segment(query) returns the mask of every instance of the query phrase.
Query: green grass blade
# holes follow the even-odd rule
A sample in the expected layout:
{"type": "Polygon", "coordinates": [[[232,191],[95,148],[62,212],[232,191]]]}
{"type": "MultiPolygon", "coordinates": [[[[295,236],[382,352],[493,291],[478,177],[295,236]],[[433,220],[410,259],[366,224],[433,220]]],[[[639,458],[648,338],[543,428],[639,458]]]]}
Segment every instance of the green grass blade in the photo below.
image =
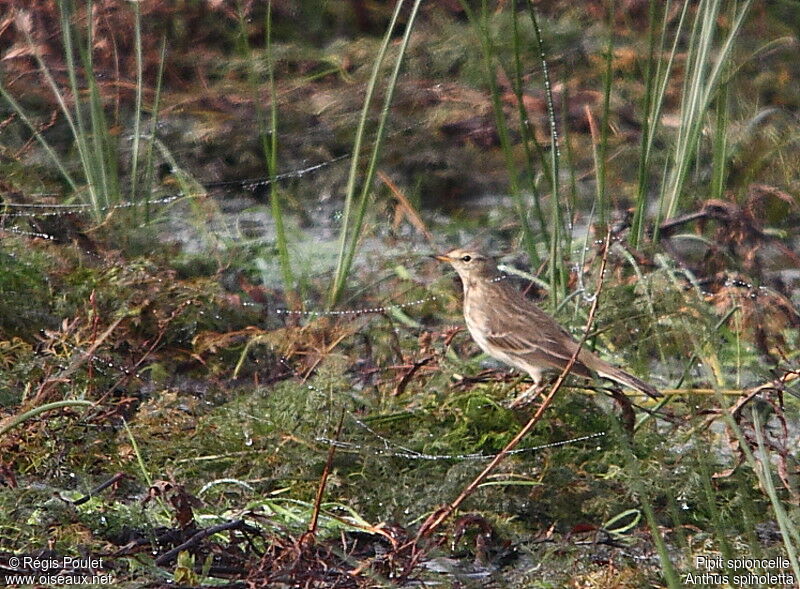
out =
{"type": "Polygon", "coordinates": [[[277,174],[278,134],[278,114],[277,107],[278,103],[274,71],[274,59],[272,39],[272,0],[269,0],[265,20],[268,78],[268,82],[271,99],[270,108],[269,143],[267,143],[265,133],[261,132],[262,144],[268,165],[268,171],[270,178],[270,192],[271,210],[275,221],[277,246],[279,254],[283,284],[286,291],[287,300],[292,300],[296,298],[294,293],[295,281],[292,269],[283,215],[283,209],[279,187],[275,179],[277,174]]]}
{"type": "Polygon", "coordinates": [[[75,51],[72,35],[71,17],[74,12],[74,6],[71,0],[59,0],[62,39],[69,81],[74,103],[74,120],[55,81],[43,61],[40,62],[40,68],[46,76],[61,107],[63,113],[70,126],[80,158],[85,180],[87,184],[89,199],[95,212],[101,208],[97,193],[97,180],[89,145],[87,128],[81,106],[81,91],[77,77],[77,66],[74,55],[75,51]]]}
{"type": "Polygon", "coordinates": [[[368,84],[360,119],[356,133],[347,184],[342,226],[340,230],[337,264],[333,281],[328,300],[328,307],[333,308],[340,298],[355,255],[366,210],[367,198],[370,192],[384,135],[385,126],[402,62],[421,0],[415,0],[408,18],[393,72],[389,81],[370,160],[362,184],[360,196],[356,199],[356,189],[361,147],[366,131],[366,125],[379,74],[403,5],[403,0],[397,3],[376,58],[368,84]]]}
{"type": "Polygon", "coordinates": [[[678,574],[671,560],[669,551],[662,535],[660,526],[646,485],[635,453],[631,445],[630,438],[623,432],[620,423],[615,419],[611,420],[616,439],[623,451],[627,469],[633,489],[641,504],[641,509],[644,515],[658,554],[665,580],[670,589],[679,589],[682,585],[678,574]]]}
{"type": "Polygon", "coordinates": [[[396,62],[389,80],[383,106],[379,120],[376,136],[372,152],[363,183],[355,222],[353,226],[353,233],[347,253],[345,267],[345,276],[349,271],[353,262],[366,210],[367,198],[371,191],[372,184],[376,171],[385,133],[385,128],[402,63],[407,47],[421,0],[415,0],[405,26],[404,34],[400,45],[396,62]]]}
{"type": "MultiPolygon", "coordinates": [[[[138,169],[143,101],[143,67],[141,25],[141,10],[138,2],[133,2],[133,6],[135,23],[134,28],[134,45],[136,69],[136,92],[135,97],[133,135],[131,161],[130,194],[130,200],[135,203],[140,200],[138,193],[138,169]]],[[[146,201],[148,196],[144,195],[146,201]]]]}
{"type": "Polygon", "coordinates": [[[74,192],[78,190],[77,185],[71,174],[67,170],[60,158],[55,152],[52,147],[29,118],[21,106],[7,90],[0,80],[0,94],[29,129],[59,170],[59,172],[74,192]]]}
{"type": "Polygon", "coordinates": [[[760,480],[765,488],[774,512],[794,575],[795,579],[800,579],[800,563],[798,559],[797,548],[800,543],[800,534],[795,523],[791,519],[787,513],[777,493],[770,468],[771,462],[765,447],[763,429],[756,406],[752,404],[751,412],[759,453],[758,467],[754,464],[760,480]]]}
{"type": "Polygon", "coordinates": [[[668,185],[668,191],[660,209],[661,218],[674,216],[677,212],[682,194],[695,158],[705,122],[705,117],[712,101],[719,91],[723,75],[728,68],[734,43],[738,36],[752,3],[747,0],[738,11],[722,44],[714,57],[713,50],[721,8],[721,0],[708,0],[700,3],[691,34],[687,60],[687,68],[681,108],[681,117],[668,185]]]}
{"type": "MultiPolygon", "coordinates": [[[[511,80],[516,99],[519,119],[519,125],[522,143],[525,154],[524,162],[527,176],[530,180],[530,189],[532,194],[535,214],[539,221],[541,240],[546,243],[550,240],[545,214],[541,202],[541,195],[536,180],[536,175],[533,165],[535,161],[542,161],[545,166],[543,151],[537,140],[530,123],[530,117],[524,102],[523,79],[523,66],[521,56],[521,50],[522,46],[520,36],[518,10],[512,10],[514,65],[513,75],[508,76],[511,80]]],[[[531,265],[539,267],[541,260],[535,247],[530,248],[531,265]]],[[[528,227],[527,215],[520,219],[526,222],[523,226],[523,231],[528,227]]]]}
{"type": "Polygon", "coordinates": [[[150,118],[151,116],[149,138],[145,160],[144,205],[145,203],[145,222],[149,224],[151,211],[150,199],[154,186],[154,159],[153,157],[158,125],[158,117],[162,86],[164,67],[166,59],[166,34],[163,33],[160,51],[159,67],[156,80],[156,86],[153,100],[153,104],[150,110],[150,118]]]}
{"type": "Polygon", "coordinates": [[[376,56],[371,74],[367,86],[363,105],[354,139],[353,149],[345,194],[345,200],[339,237],[339,248],[336,267],[333,282],[328,298],[328,307],[332,308],[336,303],[341,295],[348,270],[346,266],[346,251],[350,230],[352,211],[354,204],[362,144],[366,134],[366,129],[370,108],[380,72],[395,27],[404,2],[401,0],[396,3],[395,8],[376,56]]]}
{"type": "MultiPolygon", "coordinates": [[[[111,204],[119,201],[119,182],[117,172],[118,159],[117,155],[116,142],[111,135],[100,90],[94,70],[93,50],[94,42],[94,33],[93,18],[87,18],[87,36],[85,44],[78,44],[79,51],[89,92],[89,107],[91,128],[89,137],[93,156],[90,160],[96,171],[95,176],[99,183],[100,209],[96,210],[96,215],[99,220],[103,215],[103,210],[107,210],[111,204]]],[[[93,14],[94,1],[87,0],[87,14],[93,14]]]]}
{"type": "Polygon", "coordinates": [[[566,288],[566,269],[562,262],[565,254],[568,256],[570,250],[571,234],[564,226],[564,213],[561,201],[560,182],[560,152],[558,132],[556,121],[552,90],[552,86],[546,54],[538,19],[532,0],[528,0],[527,5],[532,24],[538,53],[541,64],[548,119],[550,140],[550,157],[549,176],[552,196],[551,217],[551,230],[549,254],[550,260],[549,268],[550,296],[550,304],[554,309],[558,304],[558,300],[566,288]]]}
{"type": "MultiPolygon", "coordinates": [[[[501,97],[495,74],[495,62],[494,49],[488,22],[489,11],[485,0],[481,1],[481,13],[478,17],[466,1],[462,0],[461,4],[478,35],[483,55],[484,71],[486,82],[489,87],[493,108],[495,123],[509,178],[509,191],[512,197],[522,231],[523,242],[532,260],[538,260],[535,243],[528,219],[528,208],[522,197],[519,186],[517,170],[501,97]]],[[[518,103],[522,105],[521,94],[518,98],[518,103]]],[[[519,80],[517,85],[521,88],[519,80]]]]}
{"type": "Polygon", "coordinates": [[[61,408],[82,406],[85,407],[92,407],[96,403],[86,400],[64,400],[41,405],[16,416],[7,423],[0,427],[0,436],[2,436],[24,422],[45,412],[61,408]]]}
{"type": "Polygon", "coordinates": [[[610,0],[608,4],[607,17],[607,26],[608,36],[605,57],[605,66],[603,80],[603,97],[602,116],[600,132],[600,142],[597,150],[596,165],[596,198],[597,202],[595,206],[601,233],[605,231],[608,220],[608,207],[606,189],[606,172],[608,139],[610,123],[610,100],[613,77],[614,34],[615,4],[614,0],[610,0]]]}

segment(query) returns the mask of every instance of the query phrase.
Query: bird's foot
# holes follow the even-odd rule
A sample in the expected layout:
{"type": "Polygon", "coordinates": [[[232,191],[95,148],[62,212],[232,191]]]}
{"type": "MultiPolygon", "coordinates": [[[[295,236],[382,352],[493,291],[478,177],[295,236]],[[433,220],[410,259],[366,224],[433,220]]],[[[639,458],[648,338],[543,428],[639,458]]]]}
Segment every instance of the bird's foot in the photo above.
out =
{"type": "Polygon", "coordinates": [[[546,386],[541,383],[535,383],[520,395],[514,398],[507,406],[511,409],[515,409],[529,405],[543,392],[546,386]]]}

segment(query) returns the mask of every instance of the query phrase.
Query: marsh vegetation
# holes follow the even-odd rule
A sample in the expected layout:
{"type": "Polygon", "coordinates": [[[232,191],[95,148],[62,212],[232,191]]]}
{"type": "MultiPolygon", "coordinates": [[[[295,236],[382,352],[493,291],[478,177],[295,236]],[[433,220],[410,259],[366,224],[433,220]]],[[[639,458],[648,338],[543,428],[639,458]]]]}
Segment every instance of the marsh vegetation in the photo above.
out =
{"type": "Polygon", "coordinates": [[[800,74],[797,56],[800,9],[794,2],[470,1],[191,3],[48,0],[0,2],[0,132],[0,576],[50,573],[111,575],[115,586],[342,587],[679,587],[688,583],[773,586],[799,579],[798,360],[800,316],[800,74]],[[513,282],[561,323],[588,347],[663,391],[659,403],[634,394],[634,432],[603,383],[567,379],[524,436],[447,517],[438,518],[542,407],[542,397],[519,409],[507,404],[530,383],[480,353],[463,326],[459,284],[429,255],[467,244],[497,255],[513,282]]]}

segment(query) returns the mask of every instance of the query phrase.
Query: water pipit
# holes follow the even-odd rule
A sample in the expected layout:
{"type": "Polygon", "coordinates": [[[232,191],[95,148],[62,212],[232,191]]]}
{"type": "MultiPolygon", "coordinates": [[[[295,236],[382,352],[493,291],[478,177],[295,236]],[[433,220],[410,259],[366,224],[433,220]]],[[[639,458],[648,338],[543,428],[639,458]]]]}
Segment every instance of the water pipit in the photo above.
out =
{"type": "MultiPolygon", "coordinates": [[[[432,257],[452,264],[462,280],[464,292],[464,316],[469,333],[482,350],[490,356],[529,374],[534,382],[533,386],[512,402],[511,406],[520,405],[533,393],[542,389],[544,371],[563,371],[578,347],[578,342],[552,318],[524,296],[511,284],[503,279],[494,260],[476,251],[455,248],[446,254],[432,257]]],[[[596,375],[638,390],[653,398],[662,396],[654,387],[621,369],[606,362],[586,348],[581,348],[570,372],[585,378],[592,378],[596,375]]]]}

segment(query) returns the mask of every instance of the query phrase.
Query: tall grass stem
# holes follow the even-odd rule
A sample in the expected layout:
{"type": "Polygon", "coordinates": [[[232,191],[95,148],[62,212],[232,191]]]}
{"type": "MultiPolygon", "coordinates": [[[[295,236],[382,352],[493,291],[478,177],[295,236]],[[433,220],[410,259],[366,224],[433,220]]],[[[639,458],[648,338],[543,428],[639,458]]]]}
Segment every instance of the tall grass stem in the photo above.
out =
{"type": "Polygon", "coordinates": [[[365,137],[368,118],[380,71],[404,4],[404,0],[399,0],[396,5],[380,47],[375,58],[373,69],[370,76],[355,138],[345,197],[342,228],[340,228],[338,257],[332,286],[328,298],[328,308],[334,307],[342,294],[357,250],[369,195],[372,190],[372,181],[376,172],[384,135],[385,127],[403,59],[410,37],[421,0],[415,0],[408,17],[392,73],[386,87],[386,92],[373,144],[371,156],[361,184],[360,194],[356,196],[358,182],[361,147],[365,137]]]}
{"type": "Polygon", "coordinates": [[[564,225],[564,212],[562,208],[560,189],[560,152],[558,132],[553,99],[552,86],[545,48],[537,15],[532,0],[528,0],[527,5],[533,28],[536,46],[542,68],[542,72],[545,95],[550,142],[550,149],[549,176],[551,188],[551,226],[549,258],[550,305],[555,309],[558,304],[558,300],[565,290],[566,286],[566,271],[563,263],[565,254],[569,255],[571,238],[571,231],[566,231],[564,225]]]}

